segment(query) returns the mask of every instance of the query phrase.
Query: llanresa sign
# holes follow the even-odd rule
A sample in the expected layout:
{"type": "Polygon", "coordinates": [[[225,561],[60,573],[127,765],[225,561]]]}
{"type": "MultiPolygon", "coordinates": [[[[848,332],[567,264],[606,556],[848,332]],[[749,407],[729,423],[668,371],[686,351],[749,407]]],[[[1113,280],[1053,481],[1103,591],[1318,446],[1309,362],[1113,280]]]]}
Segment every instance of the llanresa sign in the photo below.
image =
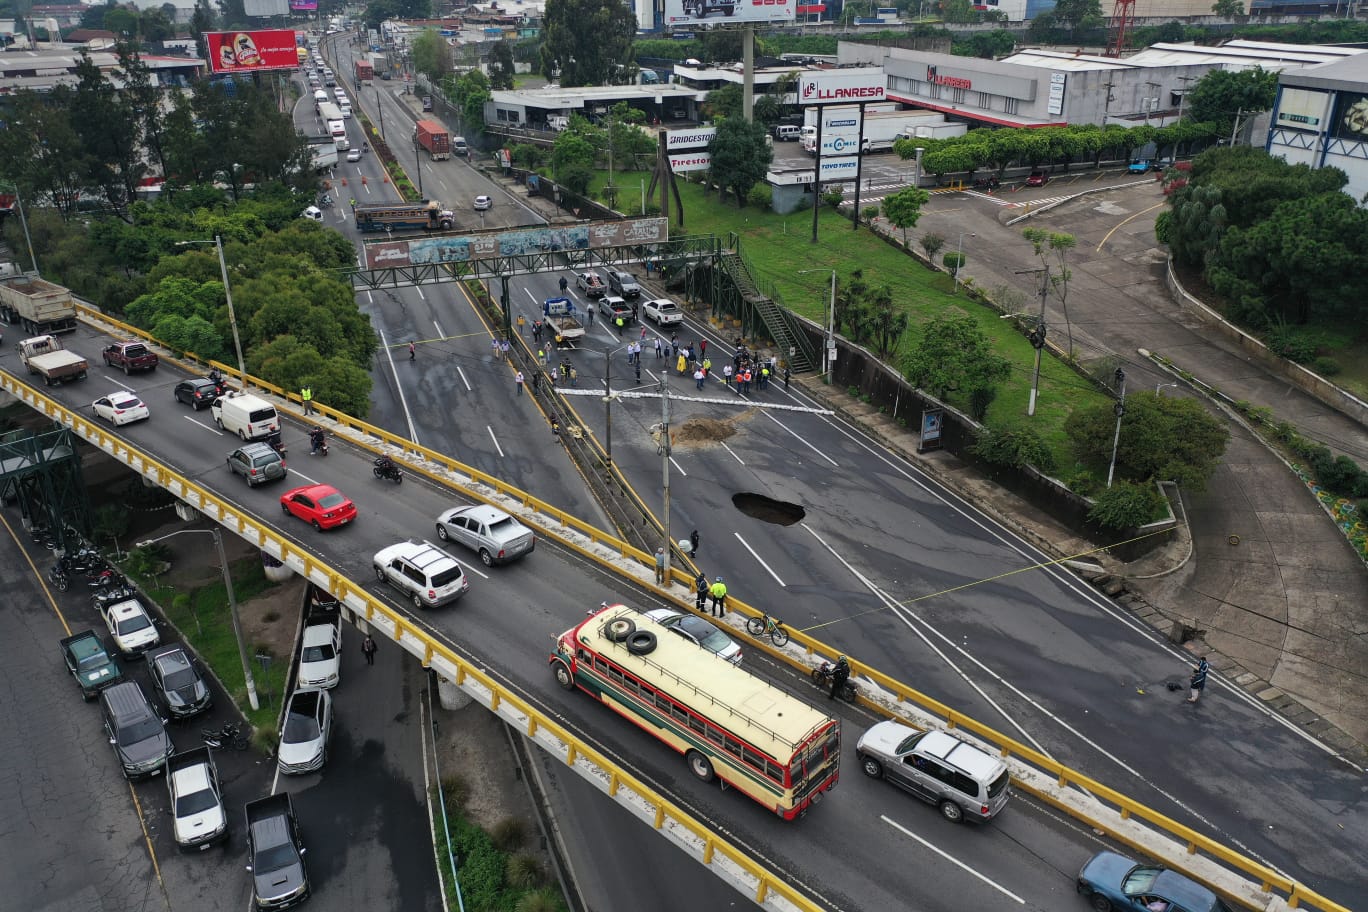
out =
{"type": "Polygon", "coordinates": [[[870,68],[861,68],[803,74],[800,78],[798,89],[799,105],[808,106],[843,103],[878,102],[886,100],[885,76],[882,69],[870,68]]]}

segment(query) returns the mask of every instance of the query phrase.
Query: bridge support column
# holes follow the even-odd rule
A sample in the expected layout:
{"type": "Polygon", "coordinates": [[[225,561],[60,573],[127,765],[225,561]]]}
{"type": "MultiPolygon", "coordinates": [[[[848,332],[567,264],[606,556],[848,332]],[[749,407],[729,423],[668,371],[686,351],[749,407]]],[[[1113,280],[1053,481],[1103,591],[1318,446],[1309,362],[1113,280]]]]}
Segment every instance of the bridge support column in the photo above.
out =
{"type": "Polygon", "coordinates": [[[469,705],[474,700],[451,680],[438,676],[438,694],[440,705],[447,710],[456,710],[461,709],[469,705]]]}

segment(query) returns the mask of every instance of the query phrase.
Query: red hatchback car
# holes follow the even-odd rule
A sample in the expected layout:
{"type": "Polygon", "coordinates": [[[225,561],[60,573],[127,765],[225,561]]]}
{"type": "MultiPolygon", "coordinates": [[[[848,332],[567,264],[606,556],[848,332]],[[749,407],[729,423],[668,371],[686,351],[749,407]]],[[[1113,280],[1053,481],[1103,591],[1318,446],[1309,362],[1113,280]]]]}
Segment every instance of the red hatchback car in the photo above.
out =
{"type": "Polygon", "coordinates": [[[1050,178],[1048,172],[1038,169],[1031,172],[1025,182],[1026,186],[1035,187],[1043,186],[1049,182],[1050,178]]]}
{"type": "Polygon", "coordinates": [[[282,495],[280,500],[283,512],[308,522],[320,531],[348,524],[354,520],[357,514],[353,502],[329,485],[318,484],[293,489],[282,495]]]}

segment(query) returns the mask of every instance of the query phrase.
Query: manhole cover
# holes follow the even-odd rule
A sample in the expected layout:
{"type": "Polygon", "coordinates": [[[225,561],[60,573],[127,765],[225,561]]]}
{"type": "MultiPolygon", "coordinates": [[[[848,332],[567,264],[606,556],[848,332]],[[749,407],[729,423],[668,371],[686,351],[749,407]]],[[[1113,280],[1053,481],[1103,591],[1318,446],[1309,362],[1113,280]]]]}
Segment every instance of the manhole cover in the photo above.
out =
{"type": "Polygon", "coordinates": [[[784,526],[789,526],[805,519],[805,509],[796,504],[776,500],[763,495],[743,492],[733,495],[732,500],[735,507],[744,514],[762,521],[784,526]]]}

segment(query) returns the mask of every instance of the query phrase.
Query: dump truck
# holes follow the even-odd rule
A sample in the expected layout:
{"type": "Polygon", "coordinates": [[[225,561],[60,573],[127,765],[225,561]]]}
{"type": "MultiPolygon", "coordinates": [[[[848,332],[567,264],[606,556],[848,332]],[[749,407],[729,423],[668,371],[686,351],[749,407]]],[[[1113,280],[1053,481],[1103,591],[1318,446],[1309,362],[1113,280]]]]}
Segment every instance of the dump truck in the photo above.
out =
{"type": "Polygon", "coordinates": [[[424,230],[428,231],[449,230],[455,226],[455,212],[444,208],[439,201],[426,200],[417,203],[397,204],[364,204],[356,206],[355,217],[357,230],[363,232],[387,231],[424,230]]]}
{"type": "Polygon", "coordinates": [[[89,366],[85,358],[74,352],[64,349],[60,340],[53,335],[43,335],[24,340],[20,344],[21,359],[29,373],[42,375],[47,386],[86,379],[89,366]]]}
{"type": "Polygon", "coordinates": [[[373,78],[373,68],[371,62],[365,59],[360,59],[355,61],[355,71],[356,81],[358,85],[371,85],[373,78]]]}
{"type": "Polygon", "coordinates": [[[76,306],[69,290],[31,275],[19,274],[0,278],[0,318],[9,323],[21,325],[26,332],[32,335],[59,333],[73,331],[76,327],[76,306]]]}
{"type": "Polygon", "coordinates": [[[248,870],[253,874],[253,898],[258,909],[279,909],[294,905],[309,897],[310,885],[304,859],[305,851],[289,793],[283,792],[245,804],[245,812],[248,848],[248,870]]]}
{"type": "Polygon", "coordinates": [[[557,297],[544,300],[543,310],[548,338],[558,347],[573,347],[585,334],[584,326],[577,320],[575,304],[569,298],[557,297]]]}
{"type": "Polygon", "coordinates": [[[449,159],[451,154],[451,143],[449,134],[445,127],[431,120],[419,120],[415,127],[414,137],[419,146],[428,151],[433,161],[449,159]]]}

